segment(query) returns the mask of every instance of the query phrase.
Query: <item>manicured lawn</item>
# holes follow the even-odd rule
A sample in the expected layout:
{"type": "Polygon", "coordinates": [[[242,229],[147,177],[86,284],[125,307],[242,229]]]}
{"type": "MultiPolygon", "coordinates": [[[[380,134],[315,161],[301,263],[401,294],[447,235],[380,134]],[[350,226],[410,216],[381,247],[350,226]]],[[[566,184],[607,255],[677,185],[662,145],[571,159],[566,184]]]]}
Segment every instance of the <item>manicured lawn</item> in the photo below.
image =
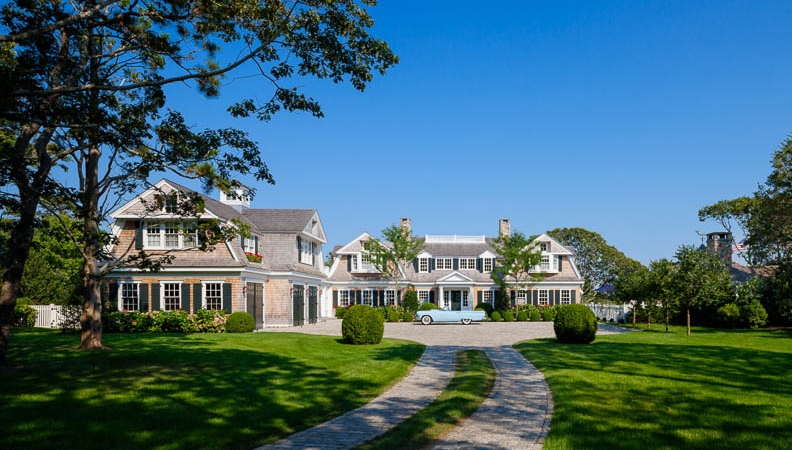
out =
{"type": "Polygon", "coordinates": [[[90,352],[77,351],[79,337],[48,330],[13,330],[9,361],[22,367],[0,369],[0,449],[247,449],[317,424],[368,402],[401,378],[420,357],[424,346],[390,339],[377,346],[353,346],[341,344],[338,338],[284,333],[161,335],[148,334],[138,335],[106,334],[103,342],[113,350],[90,352]]]}
{"type": "Polygon", "coordinates": [[[592,345],[561,345],[550,339],[518,343],[515,347],[544,374],[551,389],[555,406],[549,436],[544,446],[545,450],[566,449],[792,449],[792,333],[787,330],[765,331],[724,331],[694,329],[692,337],[686,337],[683,328],[675,328],[668,334],[658,330],[598,337],[592,345]]]}
{"type": "Polygon", "coordinates": [[[495,370],[491,362],[484,352],[479,350],[458,351],[455,376],[446,388],[433,403],[381,436],[356,448],[360,450],[415,449],[423,448],[452,429],[463,419],[471,415],[481,404],[491,392],[495,379],[495,370]]]}

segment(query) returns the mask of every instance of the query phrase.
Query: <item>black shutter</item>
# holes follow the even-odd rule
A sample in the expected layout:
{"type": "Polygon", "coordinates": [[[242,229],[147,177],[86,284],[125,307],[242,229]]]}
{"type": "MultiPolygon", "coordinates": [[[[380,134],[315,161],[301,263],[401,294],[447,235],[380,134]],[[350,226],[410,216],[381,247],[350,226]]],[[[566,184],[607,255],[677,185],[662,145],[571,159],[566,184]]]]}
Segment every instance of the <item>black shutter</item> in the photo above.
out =
{"type": "Polygon", "coordinates": [[[362,300],[362,292],[361,290],[357,290],[356,292],[355,290],[355,300],[354,304],[361,304],[362,300]]]}
{"type": "Polygon", "coordinates": [[[435,259],[433,258],[429,258],[428,263],[428,272],[431,273],[434,267],[435,261],[435,259]]]}
{"type": "Polygon", "coordinates": [[[151,285],[151,311],[161,310],[160,301],[161,301],[160,296],[160,283],[155,283],[151,285]]]}
{"type": "Polygon", "coordinates": [[[532,304],[534,305],[538,305],[538,290],[533,290],[532,300],[532,304]]]}
{"type": "Polygon", "coordinates": [[[142,225],[141,221],[135,221],[135,249],[138,250],[142,250],[143,248],[143,234],[142,225]]]}
{"type": "Polygon", "coordinates": [[[571,290],[571,298],[570,303],[572,303],[572,304],[576,303],[576,290],[571,290]]]}
{"type": "Polygon", "coordinates": [[[400,291],[397,291],[395,295],[396,295],[396,304],[399,305],[401,304],[401,300],[402,294],[400,291]]]}
{"type": "Polygon", "coordinates": [[[477,294],[477,305],[483,303],[483,291],[478,291],[477,294]]]}
{"type": "Polygon", "coordinates": [[[337,308],[338,306],[338,295],[339,295],[337,290],[333,290],[333,308],[337,308]]]}
{"type": "Polygon", "coordinates": [[[374,290],[372,293],[372,305],[376,307],[376,306],[380,306],[380,299],[383,298],[383,291],[378,290],[374,290]]]}
{"type": "Polygon", "coordinates": [[[458,270],[459,268],[459,258],[453,258],[453,270],[458,270]]]}
{"type": "MultiPolygon", "coordinates": [[[[108,295],[109,311],[115,311],[119,309],[119,294],[118,296],[119,287],[118,283],[113,282],[108,285],[108,295]]],[[[121,309],[124,305],[120,305],[121,309]]]]}
{"type": "Polygon", "coordinates": [[[203,288],[202,284],[198,283],[193,283],[193,313],[195,313],[202,308],[202,294],[203,288]]]}
{"type": "Polygon", "coordinates": [[[223,308],[227,314],[232,312],[232,285],[229,283],[223,283],[222,302],[223,308]]]}
{"type": "Polygon", "coordinates": [[[148,284],[139,284],[139,312],[147,312],[148,310],[149,295],[148,290],[148,284]]]}
{"type": "Polygon", "coordinates": [[[297,261],[300,262],[301,260],[301,252],[302,240],[300,236],[297,236],[296,240],[297,248],[297,261]]]}
{"type": "Polygon", "coordinates": [[[431,303],[436,304],[435,301],[435,293],[434,289],[431,289],[429,292],[429,297],[428,301],[431,303]]]}
{"type": "Polygon", "coordinates": [[[555,290],[554,301],[551,303],[554,305],[560,304],[561,292],[560,290],[555,290]]]}
{"type": "Polygon", "coordinates": [[[476,259],[476,268],[479,272],[483,272],[483,266],[482,257],[481,259],[480,257],[476,259]]]}
{"type": "Polygon", "coordinates": [[[190,285],[186,283],[182,283],[180,287],[181,289],[181,309],[189,313],[190,309],[190,285]]]}
{"type": "Polygon", "coordinates": [[[558,256],[558,269],[560,273],[562,270],[562,266],[563,256],[558,256]]]}
{"type": "Polygon", "coordinates": [[[245,238],[244,236],[240,236],[240,244],[243,250],[243,253],[245,250],[245,238]]]}
{"type": "Polygon", "coordinates": [[[352,259],[353,255],[346,255],[347,259],[347,268],[348,272],[352,273],[352,259]]]}
{"type": "Polygon", "coordinates": [[[417,273],[419,272],[419,260],[417,257],[414,261],[413,259],[413,264],[414,272],[417,273]]]}
{"type": "Polygon", "coordinates": [[[254,250],[256,254],[260,254],[259,245],[259,238],[258,236],[254,236],[254,250]]]}
{"type": "Polygon", "coordinates": [[[514,306],[516,303],[516,292],[515,290],[511,290],[510,293],[510,297],[512,306],[514,306]]]}

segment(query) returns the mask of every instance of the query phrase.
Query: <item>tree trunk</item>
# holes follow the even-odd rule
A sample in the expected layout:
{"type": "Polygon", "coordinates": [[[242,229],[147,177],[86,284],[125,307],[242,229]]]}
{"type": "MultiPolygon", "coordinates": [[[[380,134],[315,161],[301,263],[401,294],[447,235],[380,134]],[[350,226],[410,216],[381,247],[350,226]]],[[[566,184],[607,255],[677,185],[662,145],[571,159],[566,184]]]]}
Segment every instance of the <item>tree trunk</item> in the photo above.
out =
{"type": "Polygon", "coordinates": [[[686,309],[687,322],[687,326],[686,330],[687,332],[687,336],[690,336],[691,334],[691,322],[690,309],[688,306],[686,309]]]}
{"type": "Polygon", "coordinates": [[[665,330],[666,334],[669,330],[670,310],[669,304],[668,303],[664,303],[665,313],[665,330]]]}
{"type": "Polygon", "coordinates": [[[18,137],[8,161],[13,182],[19,192],[19,216],[7,242],[7,253],[2,265],[2,293],[0,293],[0,365],[5,365],[13,318],[13,313],[18,295],[26,261],[32,244],[35,228],[35,218],[41,195],[41,189],[51,170],[51,162],[46,149],[53,131],[51,128],[45,128],[37,140],[34,148],[38,161],[38,166],[31,180],[27,167],[31,141],[41,128],[41,124],[33,123],[26,126],[18,137]]]}
{"type": "Polygon", "coordinates": [[[647,312],[647,329],[651,329],[651,317],[652,311],[650,308],[647,312]]]}
{"type": "Polygon", "coordinates": [[[83,201],[83,221],[84,293],[83,310],[80,317],[81,327],[81,342],[80,349],[88,350],[105,348],[102,343],[102,331],[101,270],[99,266],[99,258],[102,243],[100,238],[98,213],[100,192],[98,169],[101,153],[97,146],[92,146],[89,151],[86,160],[85,183],[83,201]]]}
{"type": "Polygon", "coordinates": [[[636,319],[637,313],[636,309],[637,305],[637,301],[633,306],[632,325],[633,328],[635,328],[636,324],[636,319]]]}

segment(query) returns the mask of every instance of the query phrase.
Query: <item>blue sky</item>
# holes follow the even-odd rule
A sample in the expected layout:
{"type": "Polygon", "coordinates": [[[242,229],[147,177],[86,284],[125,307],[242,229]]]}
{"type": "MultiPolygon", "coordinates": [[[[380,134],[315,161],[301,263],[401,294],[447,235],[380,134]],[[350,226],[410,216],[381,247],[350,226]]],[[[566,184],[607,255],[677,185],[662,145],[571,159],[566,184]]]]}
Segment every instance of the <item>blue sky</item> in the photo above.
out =
{"type": "Polygon", "coordinates": [[[609,243],[641,262],[672,256],[679,245],[701,243],[696,232],[718,231],[718,225],[698,222],[697,210],[718,200],[751,194],[768,175],[773,151],[792,130],[792,62],[792,5],[787,1],[505,1],[495,2],[382,0],[371,12],[376,22],[374,33],[387,41],[402,61],[360,94],[349,85],[313,80],[297,80],[307,94],[319,100],[327,117],[318,120],[307,114],[282,114],[269,123],[229,120],[223,110],[235,99],[250,94],[266,99],[271,93],[265,84],[253,84],[242,72],[233,74],[219,99],[208,100],[179,89],[170,98],[185,108],[188,121],[200,128],[231,125],[250,131],[277,181],[276,186],[259,185],[254,208],[318,208],[330,245],[344,244],[365,230],[375,235],[402,217],[411,217],[414,234],[496,235],[499,218],[511,218],[512,227],[530,236],[558,227],[583,227],[601,234],[609,243]]]}

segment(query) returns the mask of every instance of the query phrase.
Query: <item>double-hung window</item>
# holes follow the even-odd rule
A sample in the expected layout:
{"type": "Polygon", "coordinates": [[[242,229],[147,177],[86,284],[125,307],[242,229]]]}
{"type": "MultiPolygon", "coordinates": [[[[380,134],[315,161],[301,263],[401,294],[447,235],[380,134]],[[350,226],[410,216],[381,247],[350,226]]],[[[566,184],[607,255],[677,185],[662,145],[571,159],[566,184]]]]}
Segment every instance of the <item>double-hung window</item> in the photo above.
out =
{"type": "Polygon", "coordinates": [[[305,239],[300,239],[300,262],[306,264],[313,264],[313,243],[305,239]]]}
{"type": "Polygon", "coordinates": [[[204,291],[203,304],[203,308],[209,310],[222,310],[222,283],[206,283],[203,285],[204,291]]]}
{"type": "Polygon", "coordinates": [[[571,291],[569,290],[561,290],[560,293],[560,304],[563,305],[569,305],[571,302],[571,291]]]}
{"type": "Polygon", "coordinates": [[[384,291],[385,299],[385,303],[387,306],[391,306],[396,304],[396,299],[395,290],[390,289],[384,291]]]}
{"type": "Polygon", "coordinates": [[[523,305],[527,303],[528,293],[528,291],[524,290],[518,290],[516,294],[516,304],[521,305],[523,305]]]}
{"type": "Polygon", "coordinates": [[[162,283],[162,306],[164,311],[172,311],[179,310],[181,306],[181,283],[162,283]]]}
{"type": "Polygon", "coordinates": [[[373,291],[369,289],[367,289],[362,291],[362,304],[370,306],[373,306],[373,291]]]}
{"type": "Polygon", "coordinates": [[[492,304],[493,300],[493,292],[490,290],[485,290],[487,291],[482,291],[482,302],[492,304]]]}
{"type": "Polygon", "coordinates": [[[429,301],[430,295],[429,290],[418,290],[417,292],[419,303],[424,303],[429,301]]]}
{"type": "Polygon", "coordinates": [[[542,254],[540,267],[542,271],[546,271],[550,270],[550,255],[543,255],[542,254]]]}
{"type": "Polygon", "coordinates": [[[484,258],[482,262],[483,266],[483,272],[492,272],[493,268],[493,263],[494,259],[490,258],[484,258]]]}
{"type": "Polygon", "coordinates": [[[538,295],[538,304],[541,305],[548,305],[549,303],[549,291],[546,289],[540,289],[538,295]]]}
{"type": "Polygon", "coordinates": [[[184,223],[177,221],[167,221],[165,222],[147,222],[144,227],[146,248],[155,249],[161,249],[165,250],[187,248],[195,247],[197,243],[197,226],[195,222],[188,222],[184,223]]]}
{"type": "Polygon", "coordinates": [[[349,290],[339,290],[338,293],[338,306],[341,307],[346,307],[350,306],[350,300],[351,296],[349,290]]]}
{"type": "Polygon", "coordinates": [[[451,258],[436,258],[435,260],[436,270],[452,270],[453,268],[453,259],[451,258]]]}
{"type": "Polygon", "coordinates": [[[418,272],[421,273],[427,273],[429,269],[429,259],[427,258],[419,258],[418,263],[418,272]]]}
{"type": "Polygon", "coordinates": [[[139,289],[140,285],[137,283],[121,283],[119,293],[120,299],[119,304],[121,311],[140,311],[140,300],[139,289]]]}
{"type": "Polygon", "coordinates": [[[460,258],[459,261],[459,269],[466,270],[474,270],[476,267],[476,259],[474,258],[460,258]]]}

